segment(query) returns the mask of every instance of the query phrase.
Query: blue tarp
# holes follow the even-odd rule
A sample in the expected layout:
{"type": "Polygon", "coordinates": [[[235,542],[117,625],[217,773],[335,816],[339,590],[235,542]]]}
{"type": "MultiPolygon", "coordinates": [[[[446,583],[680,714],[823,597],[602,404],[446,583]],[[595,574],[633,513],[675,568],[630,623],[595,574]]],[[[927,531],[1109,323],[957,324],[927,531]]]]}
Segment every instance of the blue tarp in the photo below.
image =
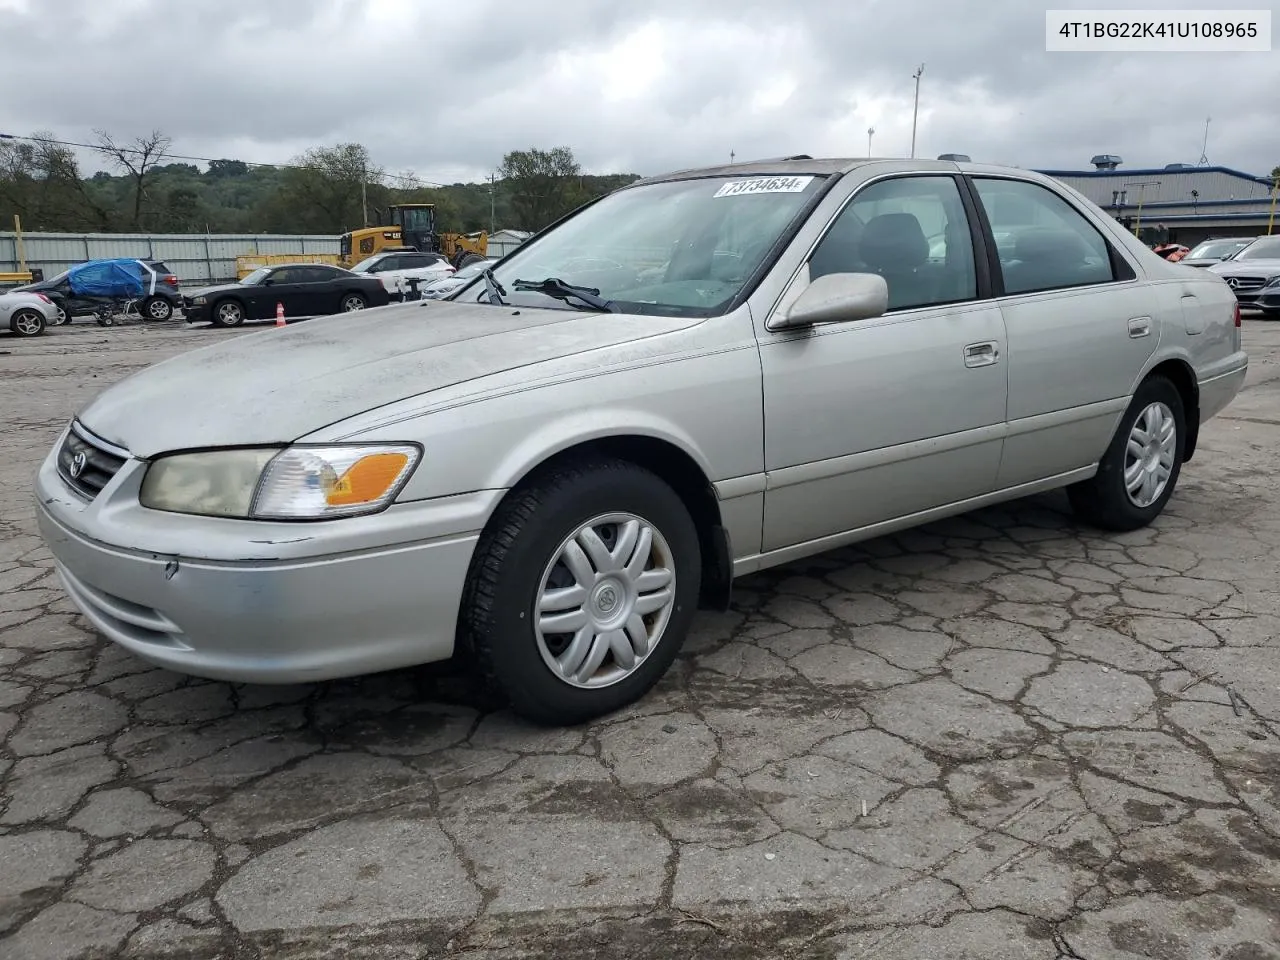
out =
{"type": "Polygon", "coordinates": [[[152,274],[137,259],[103,259],[90,261],[71,267],[68,273],[68,281],[74,294],[82,296],[127,298],[143,296],[152,286],[152,274]]]}

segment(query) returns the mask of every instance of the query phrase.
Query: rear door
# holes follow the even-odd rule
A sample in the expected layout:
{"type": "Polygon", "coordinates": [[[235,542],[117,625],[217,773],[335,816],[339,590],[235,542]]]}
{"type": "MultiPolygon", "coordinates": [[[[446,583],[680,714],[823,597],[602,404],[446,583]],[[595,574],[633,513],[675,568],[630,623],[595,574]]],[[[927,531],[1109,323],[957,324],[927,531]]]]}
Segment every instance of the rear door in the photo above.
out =
{"type": "Polygon", "coordinates": [[[303,268],[305,279],[305,294],[310,314],[325,315],[338,312],[342,295],[350,284],[346,284],[342,281],[352,278],[350,274],[325,265],[314,265],[303,268]]]}
{"type": "Polygon", "coordinates": [[[1002,295],[999,301],[1008,337],[1008,432],[998,483],[1003,488],[1051,477],[1089,466],[1103,454],[1136,380],[1161,338],[1161,302],[1137,277],[1136,271],[1084,212],[1063,195],[1041,184],[1013,177],[973,176],[971,180],[978,205],[995,236],[1000,236],[995,280],[1002,295]]]}

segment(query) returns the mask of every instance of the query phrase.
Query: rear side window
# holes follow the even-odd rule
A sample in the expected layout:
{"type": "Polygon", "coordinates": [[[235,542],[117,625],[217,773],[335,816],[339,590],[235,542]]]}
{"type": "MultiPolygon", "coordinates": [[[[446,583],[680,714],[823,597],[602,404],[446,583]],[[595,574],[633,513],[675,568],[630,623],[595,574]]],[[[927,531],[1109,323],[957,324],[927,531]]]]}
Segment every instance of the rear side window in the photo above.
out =
{"type": "Polygon", "coordinates": [[[1110,248],[1105,238],[1081,213],[1054,192],[1038,184],[1023,181],[976,177],[973,182],[994,234],[1006,294],[1018,294],[1112,282],[1116,280],[1110,248]]]}

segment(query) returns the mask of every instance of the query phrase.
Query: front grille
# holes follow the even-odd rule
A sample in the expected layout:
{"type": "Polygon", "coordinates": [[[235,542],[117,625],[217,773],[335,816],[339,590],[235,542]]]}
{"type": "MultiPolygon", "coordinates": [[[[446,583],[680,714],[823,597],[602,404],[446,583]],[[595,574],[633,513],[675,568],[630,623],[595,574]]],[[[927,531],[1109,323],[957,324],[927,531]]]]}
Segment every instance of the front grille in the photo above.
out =
{"type": "Polygon", "coordinates": [[[1267,278],[1259,277],[1252,277],[1236,276],[1228,279],[1228,283],[1236,292],[1244,292],[1256,290],[1261,288],[1267,283],[1267,278]]]}
{"type": "Polygon", "coordinates": [[[121,468],[127,460],[128,453],[96,437],[77,422],[73,423],[58,453],[56,467],[63,480],[74,490],[91,501],[121,468]]]}

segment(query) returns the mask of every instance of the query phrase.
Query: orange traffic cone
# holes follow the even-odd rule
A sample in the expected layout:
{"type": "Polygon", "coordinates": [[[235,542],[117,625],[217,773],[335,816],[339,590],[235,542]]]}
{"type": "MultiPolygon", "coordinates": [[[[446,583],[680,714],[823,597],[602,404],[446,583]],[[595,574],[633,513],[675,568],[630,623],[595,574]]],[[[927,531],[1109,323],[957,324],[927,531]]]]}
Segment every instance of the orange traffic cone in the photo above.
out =
{"type": "Polygon", "coordinates": [[[286,326],[285,313],[282,302],[277,302],[276,311],[276,316],[275,325],[278,327],[286,326]]]}

